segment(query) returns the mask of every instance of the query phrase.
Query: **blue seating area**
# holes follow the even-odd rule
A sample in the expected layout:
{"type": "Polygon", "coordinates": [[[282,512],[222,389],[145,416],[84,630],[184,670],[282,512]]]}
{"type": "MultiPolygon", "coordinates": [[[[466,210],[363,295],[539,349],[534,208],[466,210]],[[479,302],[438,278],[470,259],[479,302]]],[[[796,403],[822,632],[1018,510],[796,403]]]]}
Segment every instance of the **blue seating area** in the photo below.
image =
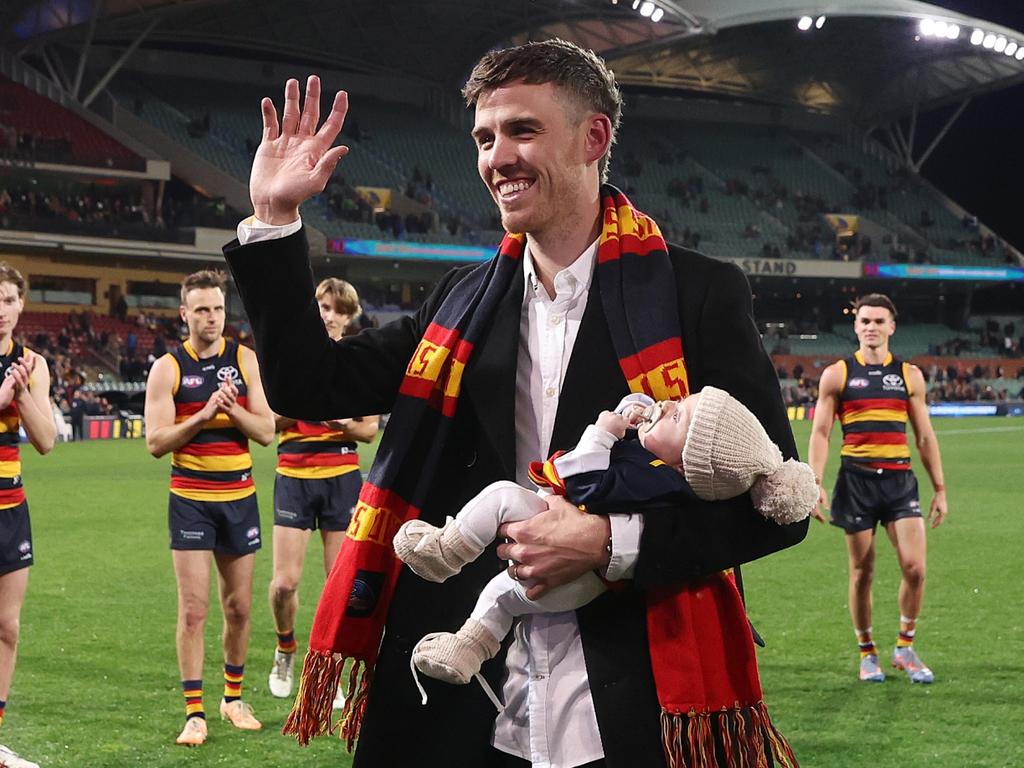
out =
{"type": "MultiPolygon", "coordinates": [[[[1005,254],[998,243],[984,249],[972,245],[978,234],[967,229],[931,190],[910,176],[893,176],[882,162],[831,137],[749,125],[634,119],[625,122],[612,164],[612,181],[629,192],[637,205],[657,218],[670,239],[695,245],[711,255],[741,257],[833,258],[833,236],[821,216],[823,212],[860,213],[903,242],[926,243],[926,256],[908,255],[939,263],[992,265],[1005,263],[1005,254]],[[858,210],[853,204],[864,184],[884,190],[884,209],[875,202],[858,210]],[[679,194],[678,184],[689,185],[687,194],[679,194]]],[[[352,115],[358,120],[357,134],[343,137],[352,149],[339,171],[349,185],[382,186],[404,193],[418,170],[417,194],[439,213],[439,232],[409,234],[406,239],[429,242],[488,244],[498,242],[494,206],[475,171],[473,142],[467,133],[411,105],[355,95],[352,115]],[[448,222],[460,223],[451,235],[448,222]]],[[[258,104],[263,93],[255,88],[213,82],[126,74],[115,80],[112,91],[125,106],[134,105],[142,117],[176,141],[242,181],[248,179],[252,149],[260,136],[258,104]]],[[[369,222],[342,220],[323,195],[306,204],[302,214],[329,237],[392,239],[394,235],[369,222]]],[[[884,262],[894,257],[887,243],[873,243],[866,259],[884,262]]]]}

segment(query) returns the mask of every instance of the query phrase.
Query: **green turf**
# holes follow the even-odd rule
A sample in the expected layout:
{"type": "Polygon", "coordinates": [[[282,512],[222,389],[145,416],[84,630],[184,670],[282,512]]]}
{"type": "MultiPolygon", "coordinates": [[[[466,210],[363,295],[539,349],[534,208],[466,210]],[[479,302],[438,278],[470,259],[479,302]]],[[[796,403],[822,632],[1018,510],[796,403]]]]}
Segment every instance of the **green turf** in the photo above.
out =
{"type": "MultiPolygon", "coordinates": [[[[208,628],[205,676],[212,735],[204,748],[190,751],[172,744],[184,712],[173,646],[175,597],[166,530],[167,462],[150,459],[141,440],[60,445],[46,458],[24,448],[24,473],[33,516],[36,558],[24,611],[19,663],[0,740],[45,766],[68,767],[216,765],[346,766],[350,763],[337,739],[322,739],[305,749],[278,733],[290,703],[269,697],[265,682],[275,637],[265,597],[271,565],[269,545],[257,557],[253,633],[245,690],[266,728],[260,733],[238,733],[215,718],[220,691],[219,610],[214,606],[208,628]]],[[[766,697],[776,720],[790,738],[803,765],[836,768],[844,766],[1024,766],[1024,742],[1018,734],[1024,645],[1012,552],[1020,550],[1021,529],[1014,500],[1024,448],[1024,420],[967,419],[938,421],[951,507],[950,521],[931,536],[927,598],[917,646],[938,677],[934,686],[913,686],[898,673],[880,686],[856,681],[856,651],[846,607],[846,564],[841,532],[816,523],[803,545],[749,567],[746,574],[751,616],[769,643],[760,655],[766,697]]],[[[876,595],[876,640],[887,655],[895,635],[897,570],[889,545],[880,548],[876,595]]],[[[316,544],[308,556],[297,635],[304,642],[322,580],[316,544]]],[[[269,533],[273,450],[254,451],[265,533],[269,533]]],[[[798,444],[805,449],[809,424],[796,424],[798,444]]]]}

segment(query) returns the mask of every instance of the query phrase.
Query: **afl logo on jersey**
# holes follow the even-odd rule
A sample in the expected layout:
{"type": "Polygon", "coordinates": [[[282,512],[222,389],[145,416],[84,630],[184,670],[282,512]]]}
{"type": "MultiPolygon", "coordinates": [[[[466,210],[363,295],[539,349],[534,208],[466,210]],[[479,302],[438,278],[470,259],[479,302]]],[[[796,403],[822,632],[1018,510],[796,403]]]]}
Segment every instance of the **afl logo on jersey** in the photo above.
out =
{"type": "Polygon", "coordinates": [[[239,371],[233,366],[225,366],[217,370],[217,379],[222,382],[228,382],[235,383],[240,380],[239,371]]]}
{"type": "Polygon", "coordinates": [[[849,380],[848,385],[851,388],[855,389],[866,388],[869,384],[869,380],[865,378],[860,377],[856,377],[849,380]]]}
{"type": "Polygon", "coordinates": [[[902,390],[904,385],[902,377],[896,374],[888,374],[884,376],[882,381],[884,390],[902,390]]]}
{"type": "Polygon", "coordinates": [[[184,375],[181,380],[181,385],[185,388],[193,389],[201,387],[204,382],[204,378],[199,375],[184,375]]]}

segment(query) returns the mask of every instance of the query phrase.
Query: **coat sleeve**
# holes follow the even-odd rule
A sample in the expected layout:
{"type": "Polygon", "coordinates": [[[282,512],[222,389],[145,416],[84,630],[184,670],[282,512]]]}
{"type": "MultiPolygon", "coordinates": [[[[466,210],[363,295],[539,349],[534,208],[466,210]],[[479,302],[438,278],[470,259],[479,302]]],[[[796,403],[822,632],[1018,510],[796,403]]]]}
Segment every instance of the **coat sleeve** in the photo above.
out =
{"type": "MultiPolygon", "coordinates": [[[[635,583],[641,588],[682,582],[742,564],[800,542],[806,535],[808,520],[782,527],[758,514],[746,494],[731,500],[710,502],[691,497],[673,505],[662,504],[644,508],[645,524],[635,575],[635,583]]],[[[751,293],[746,278],[737,266],[715,261],[707,282],[708,287],[698,318],[695,357],[700,367],[690,372],[693,392],[708,384],[722,388],[744,403],[756,416],[786,458],[796,457],[796,448],[772,363],[763,346],[753,318],[751,293]]]]}
{"type": "Polygon", "coordinates": [[[235,240],[223,249],[253,330],[260,367],[269,404],[279,415],[311,421],[386,413],[391,410],[408,363],[434,311],[465,269],[454,270],[444,277],[416,314],[335,342],[329,338],[320,319],[305,234],[302,230],[289,237],[242,246],[235,240]]]}

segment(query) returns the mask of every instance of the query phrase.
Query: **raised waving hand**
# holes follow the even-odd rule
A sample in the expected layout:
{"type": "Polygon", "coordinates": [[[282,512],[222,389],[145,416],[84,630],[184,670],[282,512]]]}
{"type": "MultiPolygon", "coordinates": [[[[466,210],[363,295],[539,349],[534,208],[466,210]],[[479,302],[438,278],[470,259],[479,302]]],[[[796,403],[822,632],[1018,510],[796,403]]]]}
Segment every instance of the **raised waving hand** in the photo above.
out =
{"type": "Polygon", "coordinates": [[[318,129],[320,114],[320,79],[312,74],[307,80],[305,98],[300,112],[298,80],[290,79],[286,82],[284,108],[280,124],[275,106],[270,98],[264,98],[261,103],[263,126],[262,139],[254,158],[250,180],[250,193],[255,215],[262,223],[282,225],[296,221],[300,204],[323,191],[338,162],[349,151],[347,146],[332,146],[341,130],[348,108],[347,92],[340,91],[336,93],[330,114],[318,129]]]}

